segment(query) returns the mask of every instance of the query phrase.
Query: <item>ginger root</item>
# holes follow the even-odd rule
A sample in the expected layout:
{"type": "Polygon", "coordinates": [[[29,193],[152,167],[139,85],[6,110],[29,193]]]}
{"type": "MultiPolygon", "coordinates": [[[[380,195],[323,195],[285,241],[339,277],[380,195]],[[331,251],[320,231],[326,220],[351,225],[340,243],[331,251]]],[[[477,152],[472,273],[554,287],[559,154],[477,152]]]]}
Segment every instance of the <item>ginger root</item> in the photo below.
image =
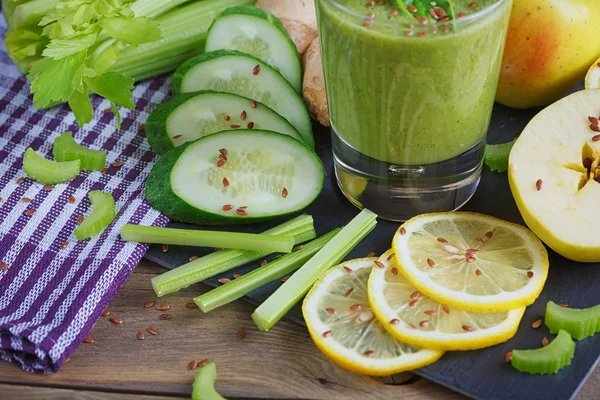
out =
{"type": "Polygon", "coordinates": [[[317,35],[317,24],[314,0],[259,0],[256,4],[256,6],[276,16],[282,23],[295,44],[297,48],[299,55],[302,55],[317,35]]]}
{"type": "Polygon", "coordinates": [[[302,57],[302,61],[304,70],[303,85],[303,97],[306,104],[312,117],[319,121],[323,126],[329,126],[330,124],[325,86],[320,44],[319,37],[316,37],[302,57]]]}

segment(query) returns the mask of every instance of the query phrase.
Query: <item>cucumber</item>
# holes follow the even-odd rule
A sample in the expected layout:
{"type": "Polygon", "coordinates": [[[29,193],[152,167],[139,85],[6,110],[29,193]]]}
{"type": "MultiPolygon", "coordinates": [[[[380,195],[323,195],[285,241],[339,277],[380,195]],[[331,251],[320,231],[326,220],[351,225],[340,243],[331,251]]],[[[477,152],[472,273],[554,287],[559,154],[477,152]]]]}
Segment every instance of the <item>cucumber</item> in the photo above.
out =
{"type": "Polygon", "coordinates": [[[38,154],[31,148],[28,148],[24,156],[23,163],[23,170],[32,180],[45,185],[52,185],[69,181],[75,178],[80,171],[80,160],[65,162],[57,162],[49,160],[38,154]]]}
{"type": "Polygon", "coordinates": [[[304,143],[303,138],[290,123],[265,105],[237,95],[210,91],[204,91],[179,95],[156,108],[150,115],[146,123],[146,133],[148,141],[157,154],[161,155],[183,144],[220,131],[233,129],[246,128],[269,130],[288,135],[304,143]]]}
{"type": "Polygon", "coordinates": [[[324,183],[324,168],[322,162],[314,152],[295,139],[275,132],[255,130],[239,130],[216,133],[186,144],[164,154],[154,166],[147,181],[145,195],[151,206],[175,221],[206,225],[252,223],[290,214],[305,208],[319,195],[324,183]]]}
{"type": "Polygon", "coordinates": [[[254,57],[237,51],[229,50],[218,50],[195,57],[187,61],[178,68],[173,77],[173,94],[180,94],[203,90],[211,90],[240,95],[254,100],[267,106],[289,121],[300,133],[309,147],[314,148],[314,142],[310,117],[303,100],[280,74],[265,63],[254,57]]]}
{"type": "Polygon", "coordinates": [[[81,170],[90,171],[98,171],[105,167],[106,161],[106,152],[101,150],[94,150],[83,147],[74,140],[71,132],[67,131],[55,139],[53,146],[53,155],[55,160],[61,162],[79,160],[81,161],[81,170]]]}
{"type": "Polygon", "coordinates": [[[114,200],[111,194],[96,190],[93,191],[89,192],[88,196],[93,207],[91,214],[78,226],[75,228],[74,233],[78,241],[88,239],[102,232],[116,217],[116,209],[114,200]]]}
{"type": "Polygon", "coordinates": [[[213,23],[209,30],[205,48],[207,52],[218,50],[237,50],[251,55],[260,59],[281,73],[286,80],[291,84],[299,95],[302,89],[302,81],[301,66],[296,47],[283,25],[276,17],[258,8],[240,6],[242,7],[232,7],[222,12],[213,23]]]}

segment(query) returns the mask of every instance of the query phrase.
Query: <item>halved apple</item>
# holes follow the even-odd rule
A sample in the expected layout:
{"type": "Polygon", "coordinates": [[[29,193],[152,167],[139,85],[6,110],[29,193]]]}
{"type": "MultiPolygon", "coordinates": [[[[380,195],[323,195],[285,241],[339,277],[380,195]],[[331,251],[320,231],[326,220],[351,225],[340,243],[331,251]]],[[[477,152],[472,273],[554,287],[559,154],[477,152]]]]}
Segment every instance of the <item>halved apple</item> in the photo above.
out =
{"type": "Polygon", "coordinates": [[[600,115],[600,90],[583,90],[575,93],[549,106],[532,119],[516,142],[510,154],[508,176],[512,193],[523,218],[531,230],[552,249],[568,259],[584,262],[600,262],[600,132],[596,132],[600,115]]]}
{"type": "Polygon", "coordinates": [[[585,81],[585,89],[600,89],[600,57],[590,68],[586,76],[585,81]]]}

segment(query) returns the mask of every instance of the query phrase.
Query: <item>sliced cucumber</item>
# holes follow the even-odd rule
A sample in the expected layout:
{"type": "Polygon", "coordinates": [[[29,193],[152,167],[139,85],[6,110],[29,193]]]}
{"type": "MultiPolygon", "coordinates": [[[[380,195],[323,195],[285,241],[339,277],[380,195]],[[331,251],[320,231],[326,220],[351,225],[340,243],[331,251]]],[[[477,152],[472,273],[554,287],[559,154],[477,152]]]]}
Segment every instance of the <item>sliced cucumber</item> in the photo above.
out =
{"type": "Polygon", "coordinates": [[[219,394],[214,387],[216,379],[216,366],[214,362],[211,362],[201,367],[195,378],[193,385],[192,400],[227,400],[219,394]]]}
{"type": "Polygon", "coordinates": [[[78,226],[75,228],[74,232],[77,240],[83,240],[88,239],[102,232],[116,217],[116,209],[114,200],[112,195],[98,190],[89,192],[88,196],[93,207],[91,214],[78,226]]]}
{"type": "Polygon", "coordinates": [[[106,161],[106,152],[101,150],[94,150],[83,147],[74,140],[71,132],[67,131],[55,139],[53,147],[53,155],[56,161],[61,162],[79,160],[81,161],[81,170],[92,171],[98,171],[105,167],[106,161]]]}
{"type": "Polygon", "coordinates": [[[545,318],[545,323],[553,334],[563,330],[567,332],[574,338],[580,340],[592,336],[600,331],[600,305],[585,309],[577,309],[562,307],[551,301],[547,303],[545,318]]]}
{"type": "Polygon", "coordinates": [[[179,67],[173,77],[173,93],[178,94],[206,90],[237,94],[264,104],[285,118],[300,132],[308,146],[314,147],[314,142],[310,117],[302,99],[279,73],[265,63],[254,57],[237,51],[229,50],[220,50],[200,55],[191,59],[179,67]]]}
{"type": "Polygon", "coordinates": [[[146,198],[154,208],[176,221],[200,224],[219,224],[252,223],[293,213],[306,207],[320,194],[324,180],[324,166],[315,153],[300,142],[288,136],[269,131],[249,130],[219,132],[187,144],[164,154],[154,166],[146,183],[146,198]]]}
{"type": "Polygon", "coordinates": [[[150,115],[147,121],[145,130],[149,142],[153,149],[160,155],[183,144],[220,131],[245,128],[268,130],[288,135],[304,143],[304,139],[288,121],[266,106],[250,99],[233,94],[208,91],[204,91],[179,95],[156,108],[150,115]]]}
{"type": "Polygon", "coordinates": [[[75,178],[80,171],[81,162],[78,160],[66,162],[57,162],[49,160],[38,154],[31,148],[27,148],[23,161],[23,170],[33,180],[45,185],[52,185],[69,181],[75,178]]]}
{"type": "Polygon", "coordinates": [[[265,62],[280,72],[300,95],[302,88],[302,80],[300,60],[294,43],[281,23],[276,17],[259,8],[249,7],[231,7],[220,14],[209,29],[205,48],[207,52],[218,50],[237,50],[251,55],[265,62]]]}
{"type": "Polygon", "coordinates": [[[570,365],[575,352],[575,344],[570,335],[566,331],[560,330],[557,337],[549,344],[545,347],[532,350],[512,350],[512,366],[521,372],[525,372],[533,374],[554,374],[564,367],[570,365]]]}

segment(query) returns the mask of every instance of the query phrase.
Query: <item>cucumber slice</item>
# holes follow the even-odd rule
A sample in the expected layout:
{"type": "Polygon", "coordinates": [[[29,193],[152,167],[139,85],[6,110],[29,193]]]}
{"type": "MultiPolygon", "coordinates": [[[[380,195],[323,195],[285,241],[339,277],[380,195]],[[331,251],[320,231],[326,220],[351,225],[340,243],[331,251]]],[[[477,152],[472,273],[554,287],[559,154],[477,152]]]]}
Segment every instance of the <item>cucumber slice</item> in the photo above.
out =
{"type": "Polygon", "coordinates": [[[247,128],[268,130],[288,135],[304,143],[304,139],[288,121],[266,106],[235,94],[221,93],[210,91],[205,91],[179,95],[156,108],[150,115],[147,121],[145,129],[150,146],[160,155],[183,144],[220,131],[247,128]]]}
{"type": "Polygon", "coordinates": [[[218,50],[237,50],[251,55],[263,61],[281,73],[286,80],[291,84],[299,95],[302,89],[302,83],[301,66],[296,47],[283,25],[276,17],[259,8],[243,7],[232,7],[222,12],[213,23],[209,30],[205,48],[207,52],[218,50]]]}
{"type": "Polygon", "coordinates": [[[94,150],[83,147],[74,140],[71,132],[67,131],[55,139],[53,147],[53,155],[56,161],[61,162],[79,160],[81,161],[81,170],[90,171],[98,171],[105,167],[106,161],[106,152],[101,150],[94,150]]]}
{"type": "Polygon", "coordinates": [[[164,154],[154,166],[146,183],[146,199],[156,209],[176,221],[205,225],[251,223],[270,219],[299,211],[314,201],[321,191],[324,181],[324,168],[322,162],[314,152],[291,137],[268,131],[250,130],[220,132],[187,144],[164,154]]]}
{"type": "Polygon", "coordinates": [[[45,185],[52,185],[69,181],[75,178],[80,171],[80,160],[65,162],[57,162],[45,159],[44,157],[36,153],[32,148],[28,148],[25,153],[23,161],[23,170],[33,180],[45,185]]]}
{"type": "Polygon", "coordinates": [[[574,338],[580,340],[592,336],[596,333],[600,332],[600,305],[585,309],[577,309],[562,307],[551,301],[547,305],[545,317],[545,323],[553,334],[561,330],[568,332],[574,338]]]}
{"type": "Polygon", "coordinates": [[[280,74],[265,63],[254,57],[237,51],[229,50],[219,50],[214,52],[206,53],[188,60],[178,68],[173,77],[173,93],[178,94],[204,90],[211,90],[240,95],[257,101],[267,106],[288,120],[300,133],[309,147],[314,148],[314,142],[310,117],[303,100],[280,74]]]}
{"type": "Polygon", "coordinates": [[[89,192],[88,196],[93,207],[91,214],[78,226],[75,228],[74,232],[77,240],[83,240],[88,239],[102,232],[116,217],[116,209],[114,200],[112,195],[98,190],[89,192]]]}
{"type": "Polygon", "coordinates": [[[214,362],[211,362],[201,367],[195,378],[193,385],[192,400],[227,400],[219,394],[214,387],[214,384],[216,380],[216,366],[214,362]]]}
{"type": "Polygon", "coordinates": [[[522,372],[527,372],[533,374],[554,374],[564,367],[570,364],[575,352],[575,344],[570,335],[565,330],[560,330],[557,337],[549,344],[545,347],[532,350],[512,350],[512,366],[522,372]]]}

